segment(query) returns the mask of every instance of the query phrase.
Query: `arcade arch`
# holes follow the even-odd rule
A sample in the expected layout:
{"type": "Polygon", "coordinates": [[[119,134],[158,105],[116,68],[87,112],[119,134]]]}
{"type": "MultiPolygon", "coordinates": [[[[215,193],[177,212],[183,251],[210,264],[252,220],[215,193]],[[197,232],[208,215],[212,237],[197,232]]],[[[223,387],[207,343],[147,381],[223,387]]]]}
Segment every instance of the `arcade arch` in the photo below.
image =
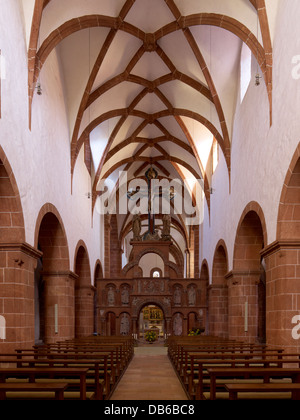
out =
{"type": "Polygon", "coordinates": [[[143,274],[143,277],[153,277],[152,273],[154,272],[158,272],[160,274],[159,277],[164,277],[164,262],[161,256],[155,253],[151,252],[148,253],[144,255],[143,255],[139,261],[139,266],[142,270],[143,274]]]}
{"type": "Polygon", "coordinates": [[[56,208],[52,204],[48,203],[41,208],[37,221],[35,237],[36,248],[42,253],[35,272],[35,326],[36,330],[35,337],[36,342],[41,342],[50,343],[60,339],[66,339],[74,337],[74,278],[69,269],[69,253],[67,240],[62,220],[56,208]],[[60,293],[56,293],[59,289],[60,293]]]}
{"type": "Polygon", "coordinates": [[[235,242],[233,262],[233,270],[226,277],[228,281],[228,320],[229,338],[234,339],[243,339],[249,342],[256,342],[263,339],[263,335],[259,336],[260,327],[258,322],[263,323],[266,315],[261,306],[266,297],[266,290],[262,274],[262,258],[261,253],[267,241],[266,226],[262,208],[255,202],[251,202],[246,207],[241,217],[237,230],[235,242]]]}
{"type": "Polygon", "coordinates": [[[147,331],[154,331],[157,335],[157,337],[164,337],[166,330],[165,321],[165,317],[163,309],[158,305],[149,303],[144,305],[139,314],[138,319],[138,337],[144,337],[147,331]]]}

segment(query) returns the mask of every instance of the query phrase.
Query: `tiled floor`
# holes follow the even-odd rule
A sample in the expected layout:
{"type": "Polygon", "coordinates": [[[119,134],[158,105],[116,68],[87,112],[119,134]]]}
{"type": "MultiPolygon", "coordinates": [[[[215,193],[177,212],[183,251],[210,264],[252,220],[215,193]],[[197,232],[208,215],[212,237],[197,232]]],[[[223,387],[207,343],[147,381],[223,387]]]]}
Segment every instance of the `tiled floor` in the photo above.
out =
{"type": "Polygon", "coordinates": [[[120,381],[110,400],[187,400],[187,397],[167,356],[167,348],[162,345],[152,345],[146,344],[135,348],[135,354],[129,366],[120,381]]]}

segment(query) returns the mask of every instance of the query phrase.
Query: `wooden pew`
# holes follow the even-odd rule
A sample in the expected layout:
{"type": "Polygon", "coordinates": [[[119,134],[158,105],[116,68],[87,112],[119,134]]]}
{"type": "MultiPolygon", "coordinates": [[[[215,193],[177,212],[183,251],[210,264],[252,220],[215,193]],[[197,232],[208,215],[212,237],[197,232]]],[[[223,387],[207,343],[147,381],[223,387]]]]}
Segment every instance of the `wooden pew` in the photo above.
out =
{"type": "MultiPolygon", "coordinates": [[[[224,341],[212,342],[202,342],[202,340],[195,337],[193,337],[197,339],[195,340],[178,339],[175,346],[173,348],[169,348],[168,351],[169,358],[176,370],[181,370],[184,363],[187,364],[188,353],[192,351],[194,352],[198,352],[215,354],[224,353],[224,357],[226,357],[226,353],[255,353],[270,352],[272,351],[279,354],[283,352],[283,349],[274,348],[274,349],[267,346],[248,343],[236,343],[224,341]]],[[[192,336],[187,338],[193,338],[192,336]]],[[[172,341],[175,343],[175,340],[172,341]]]]}
{"type": "MultiPolygon", "coordinates": [[[[54,351],[49,350],[39,351],[34,351],[30,352],[28,349],[22,350],[17,350],[17,360],[20,361],[19,366],[21,366],[21,362],[24,358],[32,358],[36,360],[43,359],[73,359],[80,360],[84,359],[88,360],[93,359],[98,359],[103,361],[103,369],[108,370],[112,381],[115,381],[121,372],[122,368],[118,361],[115,360],[113,352],[108,347],[104,350],[87,351],[74,351],[70,349],[63,352],[58,353],[54,351]]],[[[0,364],[1,362],[1,354],[0,356],[0,364]]],[[[12,357],[12,354],[8,355],[12,357]]]]}
{"type": "Polygon", "coordinates": [[[119,346],[121,349],[122,356],[130,360],[133,356],[134,352],[134,340],[132,337],[112,336],[108,337],[96,336],[86,337],[78,339],[68,340],[62,341],[58,341],[55,345],[64,347],[69,346],[98,346],[104,345],[119,346]]]}
{"type": "MultiPolygon", "coordinates": [[[[7,393],[10,392],[14,394],[18,393],[20,399],[28,397],[28,392],[30,398],[34,396],[36,392],[37,393],[47,393],[47,397],[51,398],[49,393],[54,393],[54,399],[59,400],[64,400],[64,391],[67,389],[68,385],[67,383],[46,383],[42,384],[38,383],[0,383],[0,400],[7,399],[7,393]]],[[[43,400],[45,397],[43,395],[43,400]]]]}
{"type": "Polygon", "coordinates": [[[242,367],[247,368],[252,367],[275,368],[281,368],[291,366],[300,368],[300,362],[299,358],[293,359],[284,359],[284,360],[276,358],[272,359],[258,358],[249,358],[243,359],[241,355],[234,355],[237,357],[226,360],[222,358],[218,359],[217,358],[211,359],[195,359],[190,371],[186,374],[186,378],[185,385],[192,400],[194,397],[196,400],[205,399],[204,395],[205,385],[205,380],[209,379],[209,376],[207,372],[207,368],[217,367],[221,368],[225,367],[238,368],[242,367]]]}
{"type": "Polygon", "coordinates": [[[265,383],[269,383],[271,378],[279,378],[284,379],[288,378],[293,383],[300,383],[300,368],[269,368],[261,368],[257,367],[245,368],[226,368],[208,368],[207,370],[210,377],[210,400],[216,400],[216,392],[217,378],[225,378],[224,383],[225,384],[227,378],[233,378],[241,380],[250,378],[261,379],[265,383]]]}
{"type": "MultiPolygon", "coordinates": [[[[283,357],[284,349],[270,348],[269,346],[251,343],[237,342],[233,340],[207,338],[201,337],[173,337],[169,342],[169,347],[168,352],[169,358],[182,384],[187,390],[190,397],[198,399],[202,398],[203,384],[203,366],[204,362],[210,360],[207,364],[216,365],[220,364],[222,359],[224,366],[233,367],[237,365],[236,360],[240,359],[240,366],[246,367],[252,365],[257,365],[258,362],[264,362],[265,359],[271,361],[262,364],[262,366],[268,367],[272,365],[278,367],[284,366],[279,362],[283,357]],[[200,362],[195,366],[195,360],[200,362]],[[252,359],[257,359],[253,363],[252,359]],[[251,363],[246,362],[251,359],[251,363]],[[242,361],[244,362],[241,366],[242,361]]],[[[292,354],[294,360],[286,362],[291,366],[295,364],[299,367],[299,355],[292,354]]]]}
{"type": "Polygon", "coordinates": [[[66,340],[52,344],[41,345],[26,349],[16,349],[15,354],[0,354],[0,366],[4,363],[10,365],[15,362],[17,368],[43,368],[54,373],[54,369],[65,367],[69,369],[80,366],[88,366],[88,371],[86,381],[90,382],[91,376],[94,380],[94,389],[97,399],[108,398],[113,389],[128,366],[134,354],[134,342],[133,337],[106,337],[92,336],[78,339],[66,340]]]}
{"type": "MultiPolygon", "coordinates": [[[[101,358],[106,352],[110,352],[110,361],[106,362],[106,366],[103,365],[103,369],[108,371],[108,374],[105,378],[105,385],[103,388],[103,393],[106,399],[107,398],[126,369],[133,355],[132,350],[134,350],[130,343],[128,346],[128,350],[121,352],[120,349],[120,339],[112,340],[108,343],[103,343],[98,340],[96,344],[94,340],[90,344],[88,339],[83,342],[76,341],[76,344],[69,342],[56,343],[52,345],[35,346],[30,349],[17,349],[16,352],[18,360],[31,357],[38,360],[43,359],[73,358],[78,360],[82,359],[101,358]]],[[[121,340],[122,345],[126,342],[130,342],[133,340],[121,340]]],[[[1,362],[1,354],[0,356],[0,364],[1,362]]],[[[21,366],[20,362],[17,366],[21,366]]]]}
{"type": "Polygon", "coordinates": [[[37,348],[29,349],[19,349],[15,351],[20,359],[25,356],[23,355],[32,356],[33,353],[35,358],[44,357],[60,357],[60,355],[65,355],[65,357],[81,358],[84,357],[88,358],[93,357],[97,357],[102,353],[110,353],[111,364],[111,368],[113,372],[112,377],[119,377],[126,368],[130,361],[127,356],[123,357],[119,349],[110,345],[105,346],[85,347],[73,347],[69,346],[66,348],[61,347],[56,349],[56,346],[42,346],[37,348]]]}
{"type": "MultiPolygon", "coordinates": [[[[300,383],[281,383],[283,384],[275,383],[249,384],[238,383],[240,384],[225,384],[225,388],[229,393],[229,400],[238,400],[238,393],[275,393],[273,392],[280,393],[287,393],[287,392],[291,393],[291,400],[300,400],[300,383]]],[[[255,399],[258,397],[251,394],[250,398],[255,399]]]]}
{"type": "Polygon", "coordinates": [[[46,368],[50,374],[55,372],[55,368],[63,368],[72,369],[81,367],[89,369],[86,374],[88,384],[88,388],[92,390],[95,394],[95,399],[100,400],[108,397],[112,390],[114,382],[110,374],[111,371],[108,364],[108,360],[109,354],[102,354],[98,358],[88,357],[82,358],[78,357],[74,359],[71,357],[66,357],[62,354],[57,355],[57,359],[53,353],[48,358],[45,354],[43,358],[26,358],[24,354],[21,360],[19,355],[17,358],[10,354],[11,358],[0,360],[0,363],[5,364],[16,364],[17,369],[32,368],[46,368]]]}
{"type": "Polygon", "coordinates": [[[267,360],[276,360],[277,363],[283,365],[284,360],[293,359],[295,364],[299,364],[300,360],[300,355],[292,353],[290,354],[284,354],[271,351],[270,352],[252,353],[235,353],[237,352],[215,353],[211,354],[210,352],[187,352],[187,356],[182,364],[178,370],[179,376],[184,379],[187,374],[191,371],[195,370],[196,368],[197,361],[203,359],[227,360],[234,360],[243,359],[247,360],[258,359],[269,361],[267,360]]]}
{"type": "Polygon", "coordinates": [[[185,348],[187,347],[182,348],[181,355],[175,366],[181,376],[184,370],[190,363],[190,355],[192,354],[205,355],[211,358],[215,356],[226,358],[234,357],[234,355],[238,355],[245,358],[260,357],[260,358],[275,357],[282,358],[283,349],[268,348],[258,349],[252,350],[246,347],[241,350],[238,348],[230,346],[226,348],[221,348],[217,350],[214,347],[213,349],[205,348],[206,349],[196,347],[192,348],[191,347],[185,348]]]}
{"type": "MultiPolygon", "coordinates": [[[[87,400],[86,381],[86,376],[89,368],[51,368],[39,367],[37,368],[0,368],[0,383],[10,383],[12,382],[6,382],[13,379],[17,380],[12,383],[19,383],[17,378],[27,378],[29,383],[47,383],[67,383],[68,388],[71,388],[71,382],[68,380],[71,378],[78,378],[80,394],[79,399],[82,400],[87,400]],[[40,378],[43,378],[42,382],[40,382],[40,378]],[[58,380],[57,378],[62,378],[62,380],[58,380]]],[[[88,399],[92,399],[94,394],[95,393],[91,393],[88,395],[88,399]]]]}
{"type": "Polygon", "coordinates": [[[281,350],[265,350],[248,353],[244,351],[242,352],[238,352],[234,349],[228,348],[226,352],[222,349],[218,352],[206,350],[193,349],[191,352],[190,349],[185,350],[184,357],[180,361],[173,364],[175,370],[180,378],[185,382],[185,377],[187,373],[191,370],[191,366],[194,365],[197,359],[214,359],[218,360],[223,359],[248,359],[250,360],[254,358],[259,359],[264,359],[275,358],[281,360],[283,356],[281,350]]]}

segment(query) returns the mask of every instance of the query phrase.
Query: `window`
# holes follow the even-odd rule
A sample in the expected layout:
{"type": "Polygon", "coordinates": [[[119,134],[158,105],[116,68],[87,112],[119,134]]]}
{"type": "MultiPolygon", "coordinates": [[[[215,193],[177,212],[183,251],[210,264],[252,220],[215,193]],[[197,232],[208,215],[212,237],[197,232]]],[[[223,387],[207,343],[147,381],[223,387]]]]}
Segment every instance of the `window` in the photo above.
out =
{"type": "Polygon", "coordinates": [[[5,340],[6,338],[6,321],[4,317],[2,316],[0,316],[0,338],[1,340],[5,340]]]}
{"type": "Polygon", "coordinates": [[[163,273],[161,269],[157,267],[155,267],[151,269],[150,273],[150,277],[155,278],[163,277],[163,273]]]}
{"type": "Polygon", "coordinates": [[[214,173],[218,165],[219,161],[219,144],[215,138],[214,137],[212,149],[213,167],[213,173],[214,173]]]}
{"type": "Polygon", "coordinates": [[[243,43],[241,51],[240,70],[240,101],[242,102],[246,93],[251,80],[251,67],[252,55],[251,51],[245,43],[243,43]]]}

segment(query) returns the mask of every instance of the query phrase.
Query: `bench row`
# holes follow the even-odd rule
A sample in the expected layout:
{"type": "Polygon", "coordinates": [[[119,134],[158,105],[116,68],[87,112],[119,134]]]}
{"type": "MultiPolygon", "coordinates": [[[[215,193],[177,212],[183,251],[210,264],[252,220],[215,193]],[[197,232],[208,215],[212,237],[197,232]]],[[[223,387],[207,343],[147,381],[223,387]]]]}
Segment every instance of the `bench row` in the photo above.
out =
{"type": "MultiPolygon", "coordinates": [[[[15,353],[5,354],[0,354],[0,375],[1,389],[0,398],[9,397],[21,398],[23,394],[27,398],[37,398],[37,391],[42,398],[47,396],[49,392],[42,392],[43,383],[45,388],[50,384],[68,384],[63,395],[71,398],[90,399],[108,399],[117,383],[129,364],[133,354],[133,347],[131,338],[125,339],[119,336],[119,340],[107,338],[99,340],[97,336],[88,339],[69,341],[65,343],[56,343],[44,346],[35,346],[30,349],[17,349],[15,353]],[[31,383],[31,391],[25,390],[21,392],[20,388],[30,388],[31,383]],[[14,386],[16,391],[11,391],[14,386]],[[7,383],[7,391],[4,390],[7,383]],[[38,388],[33,392],[34,387],[38,388]]],[[[61,392],[57,391],[56,394],[53,390],[50,394],[56,398],[61,398],[61,392]]]]}
{"type": "Polygon", "coordinates": [[[177,374],[191,399],[215,399],[217,391],[219,396],[232,399],[236,399],[239,394],[249,392],[252,398],[260,393],[273,392],[281,392],[295,399],[299,399],[300,381],[300,354],[285,354],[282,349],[272,349],[267,346],[230,341],[222,339],[212,339],[196,337],[184,337],[176,338],[172,337],[172,345],[168,349],[169,357],[177,374]],[[289,389],[288,384],[294,384],[289,389]],[[276,385],[272,388],[276,380],[276,385]]]}

